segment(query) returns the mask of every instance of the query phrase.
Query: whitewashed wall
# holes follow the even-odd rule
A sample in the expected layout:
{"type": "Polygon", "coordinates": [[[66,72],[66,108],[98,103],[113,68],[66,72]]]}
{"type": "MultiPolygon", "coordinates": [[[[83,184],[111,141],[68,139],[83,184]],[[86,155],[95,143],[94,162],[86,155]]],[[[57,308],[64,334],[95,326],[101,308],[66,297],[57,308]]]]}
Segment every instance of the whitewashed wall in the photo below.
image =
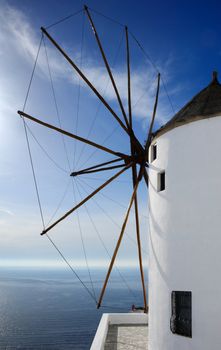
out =
{"type": "Polygon", "coordinates": [[[149,350],[221,350],[221,344],[221,116],[190,123],[174,129],[157,138],[157,158],[152,164],[150,171],[150,254],[149,281],[149,350]],[[171,294],[172,290],[192,291],[192,339],[173,334],[170,330],[171,304],[171,294]],[[157,172],[165,169],[166,175],[166,190],[157,193],[157,172]]]}

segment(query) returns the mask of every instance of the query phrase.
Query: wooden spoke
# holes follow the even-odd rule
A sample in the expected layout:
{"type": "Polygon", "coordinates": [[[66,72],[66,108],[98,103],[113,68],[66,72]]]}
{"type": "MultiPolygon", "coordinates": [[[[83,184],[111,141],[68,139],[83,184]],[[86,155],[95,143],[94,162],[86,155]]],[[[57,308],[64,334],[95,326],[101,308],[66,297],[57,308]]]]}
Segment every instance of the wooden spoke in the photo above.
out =
{"type": "Polygon", "coordinates": [[[149,151],[148,150],[150,144],[152,132],[153,127],[156,113],[158,102],[159,93],[160,85],[160,73],[158,73],[158,75],[157,89],[155,101],[152,117],[152,118],[149,129],[148,133],[145,147],[145,151],[149,151]]]}
{"type": "Polygon", "coordinates": [[[97,307],[98,309],[101,305],[106,288],[111,272],[117,255],[125,230],[130,212],[132,205],[136,195],[137,189],[139,184],[139,180],[138,179],[134,188],[126,214],[121,230],[116,246],[110,263],[108,270],[103,286],[99,299],[98,304],[97,302],[97,307]]]}
{"type": "MultiPolygon", "coordinates": [[[[138,205],[137,194],[136,192],[134,199],[135,215],[136,229],[136,233],[138,250],[139,264],[141,279],[143,294],[144,305],[144,309],[147,310],[147,306],[146,291],[144,277],[143,267],[142,256],[141,248],[140,233],[139,214],[138,205]]],[[[129,121],[131,129],[132,127],[132,115],[131,100],[131,96],[130,75],[130,59],[129,44],[128,33],[128,29],[129,28],[125,27],[126,40],[127,58],[127,63],[128,85],[128,105],[129,121]]],[[[137,171],[136,164],[135,164],[133,165],[132,166],[132,174],[133,186],[134,190],[136,188],[137,178],[137,171]]],[[[135,153],[133,145],[131,141],[131,156],[134,157],[135,153]]]]}
{"type": "Polygon", "coordinates": [[[71,65],[75,70],[91,89],[95,94],[101,101],[114,117],[118,122],[120,125],[132,139],[133,144],[135,145],[136,149],[142,151],[143,149],[142,145],[139,142],[135,136],[132,129],[128,129],[107,102],[101,95],[89,80],[78,67],[74,62],[65,52],[51,36],[46,30],[45,28],[41,27],[42,32],[43,32],[52,43],[59,51],[71,65]]]}
{"type": "Polygon", "coordinates": [[[70,176],[75,176],[79,174],[77,173],[82,173],[82,172],[98,168],[102,166],[108,165],[114,163],[118,162],[122,160],[123,159],[119,158],[117,159],[116,159],[106,162],[95,165],[88,168],[84,169],[74,172],[72,172],[70,176]]]}
{"type": "Polygon", "coordinates": [[[129,44],[128,33],[128,29],[126,25],[125,27],[126,40],[127,58],[127,65],[128,83],[128,106],[129,122],[131,129],[132,127],[132,116],[131,99],[131,87],[130,70],[130,57],[129,44]]]}
{"type": "MultiPolygon", "coordinates": [[[[161,77],[159,72],[157,78],[157,86],[155,100],[149,128],[147,131],[147,137],[143,146],[135,135],[133,128],[132,94],[130,45],[128,28],[125,25],[125,42],[126,40],[125,56],[127,68],[127,100],[128,107],[124,106],[113,72],[107,58],[99,35],[96,28],[91,14],[87,6],[83,6],[92,29],[105,66],[113,87],[120,109],[119,113],[114,111],[108,99],[104,98],[92,82],[73,60],[48,32],[45,28],[41,27],[42,35],[46,37],[59,52],[68,63],[89,88],[96,96],[111,114],[120,126],[129,137],[130,147],[130,154],[126,154],[118,152],[86,138],[77,135],[56,126],[43,121],[33,116],[22,111],[17,112],[23,119],[24,125],[26,127],[25,118],[45,127],[76,140],[112,155],[114,159],[97,164],[77,171],[73,171],[70,176],[77,176],[117,169],[115,174],[111,176],[104,182],[90,193],[86,193],[84,198],[79,198],[80,202],[73,203],[74,207],[67,211],[55,221],[45,228],[38,188],[36,180],[35,170],[33,166],[32,157],[27,132],[26,133],[27,142],[36,190],[39,207],[43,225],[43,230],[40,235],[45,235],[74,212],[86,203],[98,193],[130,168],[132,171],[132,184],[133,188],[128,207],[125,213],[119,236],[115,245],[113,255],[110,260],[107,272],[100,294],[97,304],[97,309],[101,306],[103,299],[111,273],[122,242],[133,204],[135,211],[135,220],[137,247],[140,273],[143,294],[144,310],[146,313],[148,308],[143,265],[140,231],[138,196],[138,188],[143,177],[147,187],[149,186],[148,165],[148,149],[151,143],[153,128],[157,110],[160,87],[160,81],[161,77]],[[139,173],[137,166],[139,166],[139,173]]],[[[34,73],[36,64],[38,57],[38,53],[37,56],[31,78],[25,102],[26,102],[34,73]]],[[[52,242],[55,247],[62,257],[71,268],[70,265],[56,245],[52,242]]],[[[84,252],[86,263],[87,263],[86,251],[84,252]]],[[[52,89],[53,91],[53,84],[51,80],[52,89]]],[[[82,242],[84,248],[83,237],[82,242]]],[[[92,295],[89,290],[89,294],[92,295]]]]}
{"type": "Polygon", "coordinates": [[[91,170],[86,170],[77,172],[73,172],[71,175],[71,176],[75,176],[87,174],[99,172],[109,170],[113,170],[119,168],[121,168],[125,166],[125,164],[121,164],[119,165],[111,166],[109,167],[99,168],[91,170]]]}
{"type": "Polygon", "coordinates": [[[80,76],[86,83],[101,101],[114,117],[125,131],[129,134],[129,132],[127,128],[121,120],[107,102],[97,90],[89,80],[78,67],[74,62],[65,52],[51,36],[46,30],[45,28],[41,27],[42,32],[43,32],[52,43],[60,52],[71,65],[80,76]]]}
{"type": "Polygon", "coordinates": [[[116,84],[112,73],[108,62],[102,46],[99,36],[93,21],[90,13],[87,6],[84,6],[84,8],[90,23],[93,31],[99,48],[104,62],[110,78],[115,92],[117,97],[118,102],[120,106],[124,119],[127,126],[129,129],[129,125],[125,111],[120,97],[116,84]]]}
{"type": "Polygon", "coordinates": [[[116,152],[104,146],[98,144],[94,142],[79,136],[64,130],[59,128],[55,126],[42,121],[24,112],[20,111],[18,111],[18,113],[19,115],[24,117],[37,123],[46,127],[54,130],[65,135],[75,139],[79,141],[92,146],[99,149],[111,154],[119,157],[122,159],[128,159],[128,156],[123,154],[119,152],[116,152]]]}
{"type": "MultiPolygon", "coordinates": [[[[141,244],[140,235],[139,213],[138,208],[138,204],[137,195],[136,193],[134,200],[135,214],[136,230],[137,244],[139,261],[139,265],[141,280],[143,293],[144,307],[145,312],[147,309],[147,305],[146,290],[144,276],[143,268],[141,244]]],[[[136,168],[134,165],[132,170],[136,172],[136,168]]],[[[137,178],[137,174],[134,174],[134,178],[136,179],[137,178]]],[[[135,189],[135,186],[134,187],[135,189]]]]}
{"type": "Polygon", "coordinates": [[[113,176],[110,178],[95,190],[90,194],[74,207],[71,209],[60,218],[52,224],[49,227],[42,231],[41,235],[44,235],[59,223],[80,207],[105,187],[114,180],[120,175],[124,172],[130,167],[131,167],[133,163],[132,162],[126,166],[121,170],[113,176]]]}

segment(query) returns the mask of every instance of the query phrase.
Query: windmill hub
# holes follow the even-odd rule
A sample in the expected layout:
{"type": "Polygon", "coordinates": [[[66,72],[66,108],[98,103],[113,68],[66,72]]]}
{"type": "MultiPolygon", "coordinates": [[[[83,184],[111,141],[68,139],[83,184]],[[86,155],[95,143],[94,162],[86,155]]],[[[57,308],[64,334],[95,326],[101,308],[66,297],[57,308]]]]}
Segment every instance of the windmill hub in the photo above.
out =
{"type": "Polygon", "coordinates": [[[142,154],[141,152],[135,155],[134,160],[136,163],[136,164],[140,164],[140,165],[144,163],[145,161],[145,157],[146,159],[145,155],[145,151],[143,150],[142,154]]]}

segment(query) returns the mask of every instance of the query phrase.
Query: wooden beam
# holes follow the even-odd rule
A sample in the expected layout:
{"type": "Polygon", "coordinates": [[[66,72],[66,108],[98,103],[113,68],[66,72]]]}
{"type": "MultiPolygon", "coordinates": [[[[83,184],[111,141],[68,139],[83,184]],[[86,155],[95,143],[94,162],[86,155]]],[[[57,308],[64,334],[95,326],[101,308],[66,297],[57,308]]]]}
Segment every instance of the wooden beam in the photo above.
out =
{"type": "Polygon", "coordinates": [[[16,112],[21,116],[33,121],[39,124],[56,131],[84,143],[94,147],[111,154],[121,158],[122,159],[128,159],[128,156],[123,154],[119,152],[116,152],[106,147],[89,140],[69,132],[59,128],[51,124],[49,124],[30,115],[24,112],[20,111],[16,112]]]}
{"type": "Polygon", "coordinates": [[[130,69],[130,55],[129,46],[128,29],[126,25],[125,27],[126,40],[127,58],[127,67],[128,85],[128,105],[129,123],[131,128],[133,127],[132,122],[132,115],[131,98],[131,86],[130,69]]]}
{"type": "MultiPolygon", "coordinates": [[[[144,307],[145,310],[147,310],[147,306],[146,289],[145,285],[143,268],[142,255],[141,248],[140,233],[139,212],[138,206],[137,193],[136,193],[134,198],[135,216],[136,230],[137,244],[138,252],[139,264],[141,280],[143,293],[144,307]]],[[[127,64],[128,86],[128,105],[129,121],[131,129],[132,127],[132,115],[131,100],[131,96],[130,75],[130,59],[129,44],[128,33],[128,29],[129,28],[125,27],[126,40],[127,58],[127,64]]],[[[132,166],[132,172],[133,188],[137,187],[136,186],[137,180],[137,171],[136,164],[135,164],[133,165],[132,166]]],[[[131,143],[131,157],[133,158],[135,154],[134,148],[132,142],[131,143]]]]}
{"type": "Polygon", "coordinates": [[[123,224],[121,230],[116,246],[110,263],[109,266],[107,274],[101,291],[99,299],[97,304],[97,308],[100,308],[103,298],[106,288],[111,272],[117,255],[125,230],[129,216],[132,205],[136,194],[139,183],[138,179],[137,182],[133,191],[130,201],[123,224]]]}
{"type": "MultiPolygon", "coordinates": [[[[137,192],[134,199],[135,215],[136,231],[137,245],[138,251],[139,265],[141,281],[143,294],[144,305],[144,309],[147,310],[147,305],[146,290],[144,276],[143,267],[142,256],[142,252],[140,236],[140,232],[139,213],[137,196],[137,192]]],[[[134,188],[135,188],[137,180],[137,174],[136,165],[133,165],[132,168],[133,180],[133,184],[134,188]]]]}
{"type": "Polygon", "coordinates": [[[121,168],[125,166],[125,164],[121,164],[119,165],[111,166],[107,167],[94,169],[92,170],[88,170],[76,172],[72,173],[71,176],[85,175],[86,174],[95,173],[103,171],[112,170],[119,168],[121,168]]]}
{"type": "Polygon", "coordinates": [[[84,8],[90,23],[97,42],[99,48],[105,65],[111,81],[112,83],[112,85],[116,94],[118,102],[126,124],[128,129],[130,128],[125,111],[119,94],[115,81],[108,62],[101,43],[99,36],[92,18],[87,6],[84,6],[84,8]]]}
{"type": "Polygon", "coordinates": [[[52,43],[64,57],[71,65],[75,70],[91,89],[95,94],[101,101],[114,117],[120,125],[130,137],[136,148],[138,150],[142,151],[143,147],[135,136],[132,129],[128,129],[107,102],[101,95],[89,80],[78,67],[74,62],[58,44],[51,36],[46,30],[45,28],[41,27],[42,32],[43,32],[52,43]]]}
{"type": "Polygon", "coordinates": [[[95,190],[85,198],[79,203],[67,212],[60,218],[48,227],[42,231],[41,235],[44,235],[59,223],[80,207],[105,187],[119,176],[124,172],[130,167],[131,167],[132,163],[130,163],[117,173],[113,176],[110,178],[95,190]]]}
{"type": "Polygon", "coordinates": [[[115,163],[123,160],[120,158],[118,158],[107,162],[101,163],[87,168],[74,172],[71,173],[70,176],[76,176],[80,173],[82,173],[86,171],[91,170],[98,168],[101,168],[99,167],[115,163]]]}
{"type": "Polygon", "coordinates": [[[129,134],[129,132],[127,128],[121,120],[107,102],[97,90],[89,80],[78,67],[74,62],[58,44],[46,30],[45,28],[41,27],[42,32],[44,33],[51,42],[58,50],[71,65],[79,75],[86,83],[95,94],[110,112],[118,122],[122,128],[126,131],[127,134],[129,134]]]}

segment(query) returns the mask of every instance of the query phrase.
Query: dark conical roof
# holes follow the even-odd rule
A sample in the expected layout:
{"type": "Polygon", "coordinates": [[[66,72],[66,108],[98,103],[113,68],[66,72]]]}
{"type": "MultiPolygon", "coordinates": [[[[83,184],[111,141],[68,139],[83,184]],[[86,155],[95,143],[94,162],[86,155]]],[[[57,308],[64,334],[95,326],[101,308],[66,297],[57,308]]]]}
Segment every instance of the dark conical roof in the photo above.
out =
{"type": "Polygon", "coordinates": [[[200,92],[177,113],[175,115],[172,119],[155,132],[153,136],[158,136],[172,129],[191,122],[202,119],[207,118],[213,117],[221,114],[221,85],[217,78],[217,72],[213,72],[213,78],[210,84],[200,92]]]}

